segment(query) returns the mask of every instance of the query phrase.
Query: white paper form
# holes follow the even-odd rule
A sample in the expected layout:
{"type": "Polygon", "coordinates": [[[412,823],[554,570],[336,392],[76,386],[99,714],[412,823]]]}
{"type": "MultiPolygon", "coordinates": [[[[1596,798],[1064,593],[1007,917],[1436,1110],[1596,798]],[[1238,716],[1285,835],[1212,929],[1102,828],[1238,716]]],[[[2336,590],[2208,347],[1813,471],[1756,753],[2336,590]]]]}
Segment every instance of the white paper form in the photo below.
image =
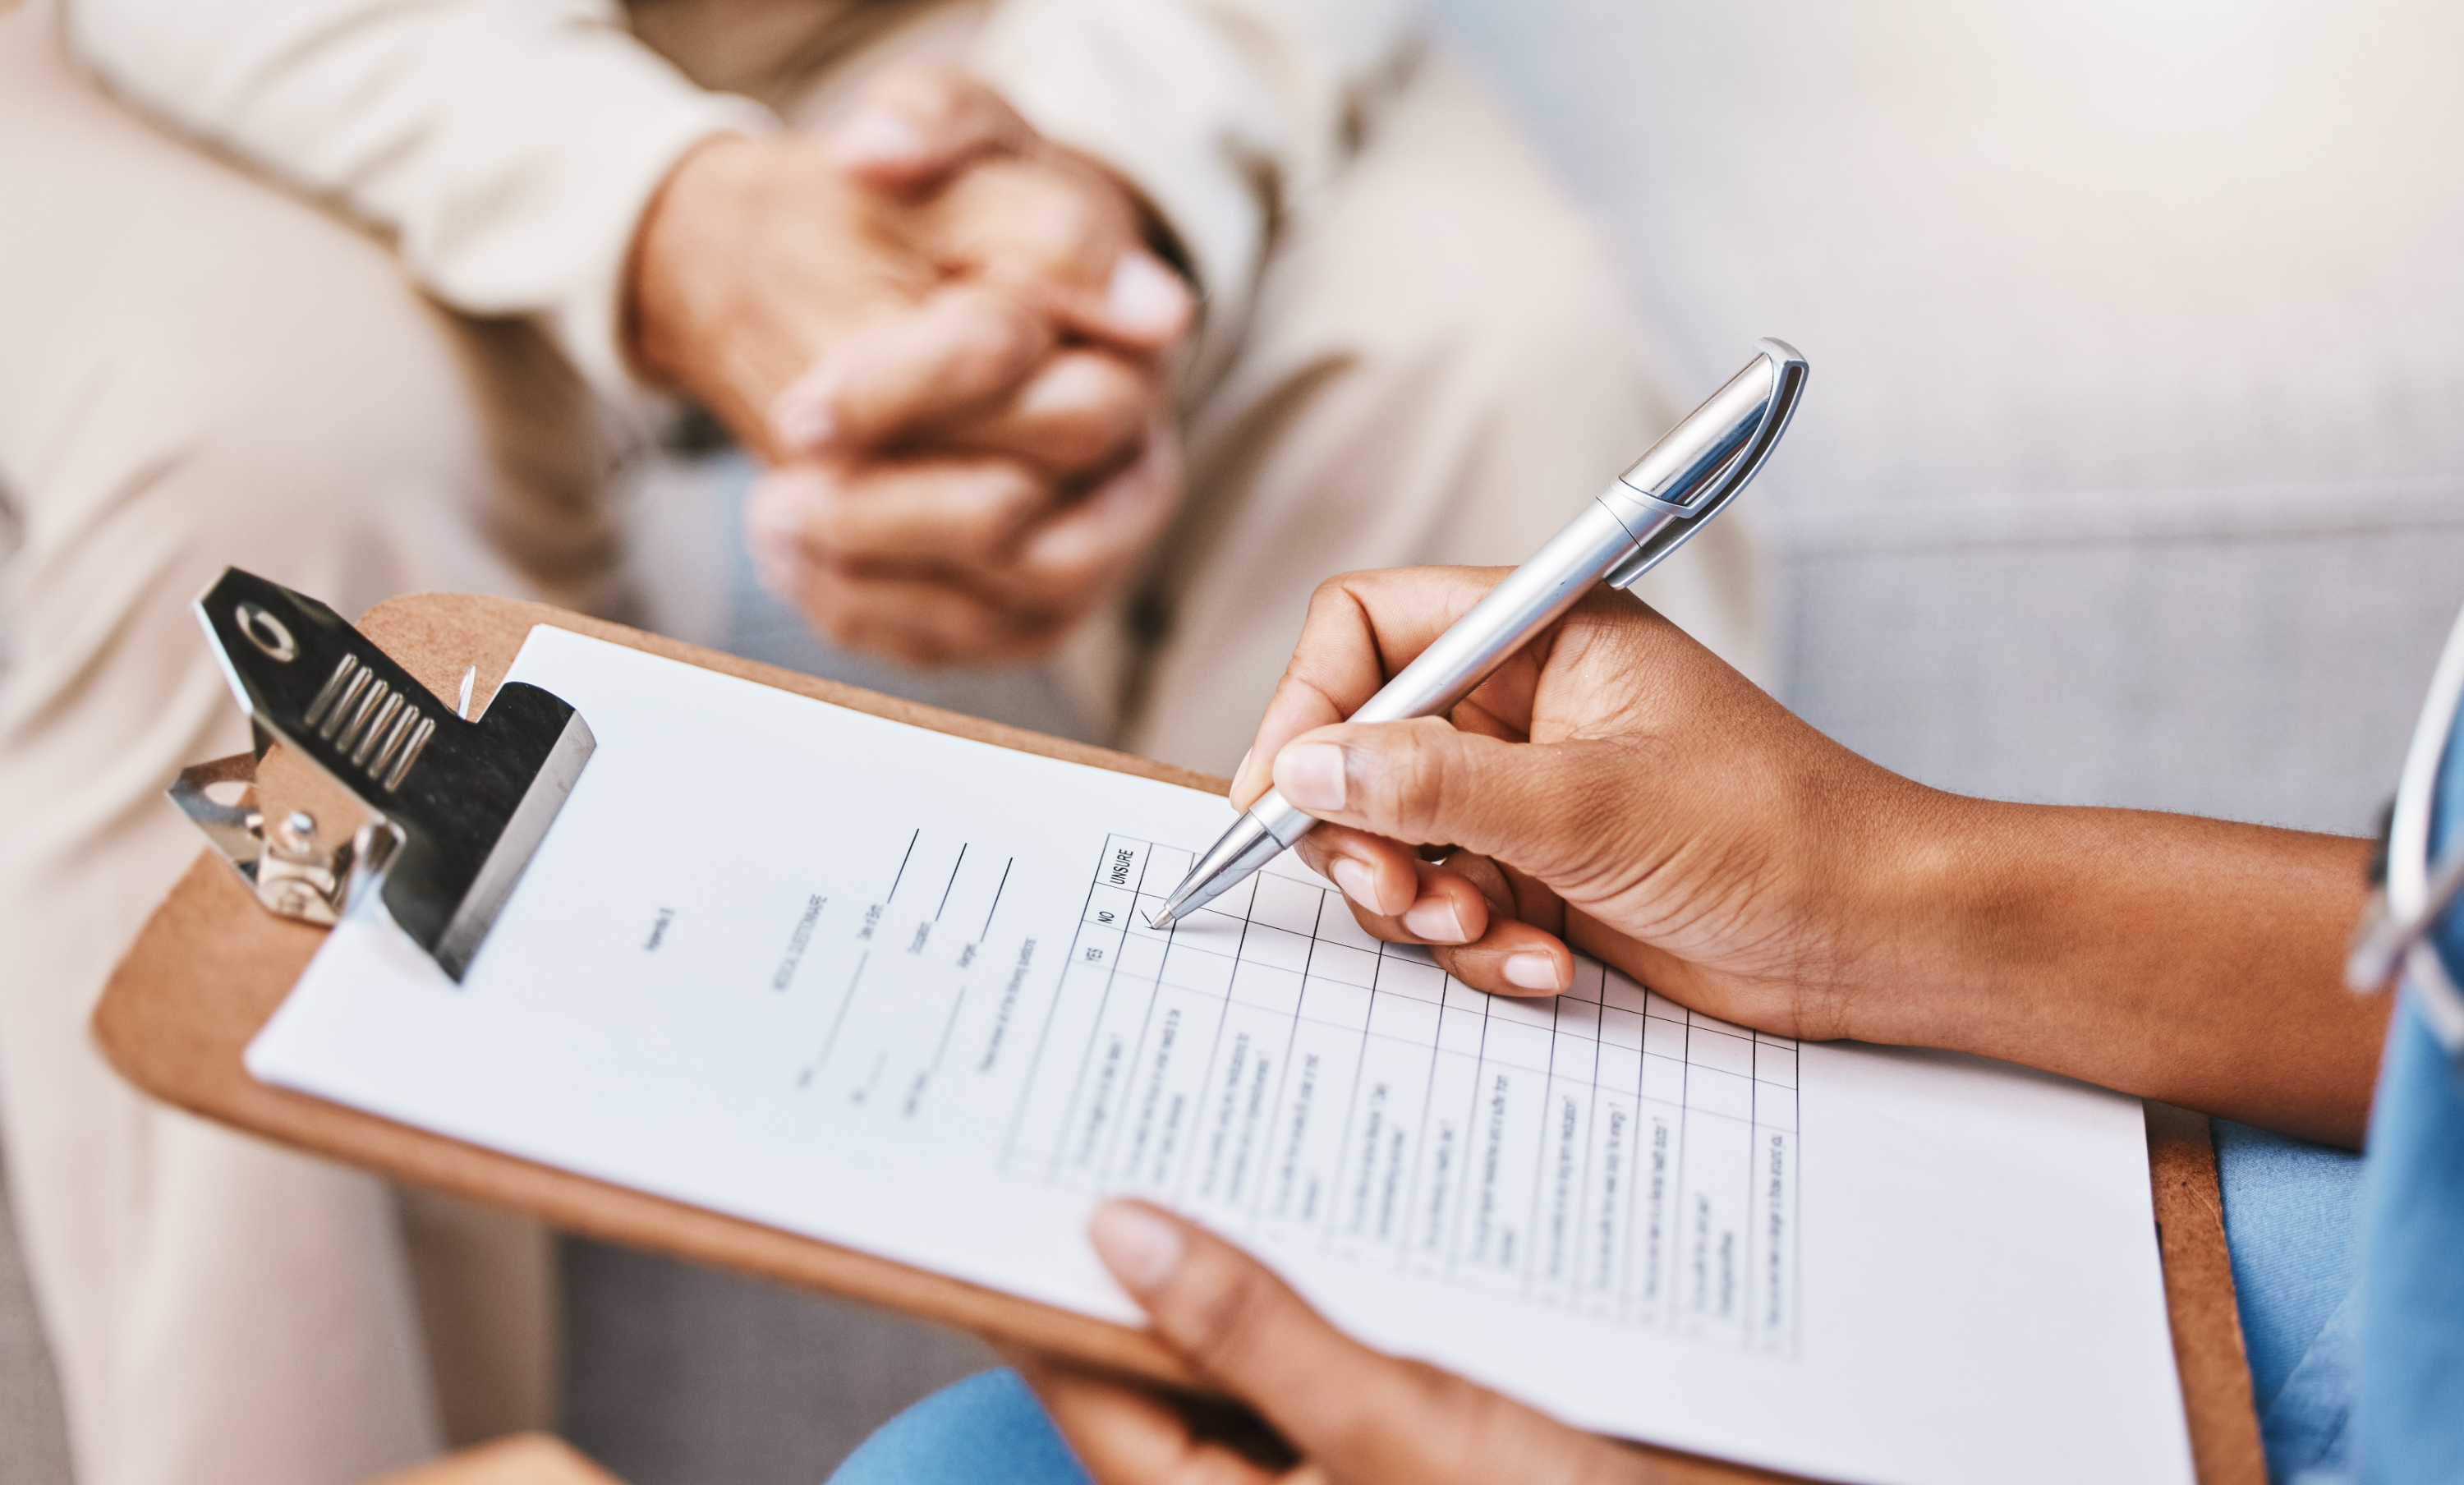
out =
{"type": "Polygon", "coordinates": [[[1136,1319],[1083,1241],[1098,1195],[1133,1191],[1175,1206],[1258,1252],[1338,1322],[1370,1341],[1453,1367],[1586,1427],[1827,1477],[1882,1482],[2191,1479],[2158,1265],[2141,1116],[2136,1100],[1972,1058],[1776,1039],[1694,1013],[1585,960],[1573,994],[1541,1002],[1485,997],[1448,980],[1424,952],[1371,941],[1326,884],[1288,858],[1167,934],[1144,926],[1161,897],[1232,818],[1223,801],[1175,787],[943,736],[542,627],[511,671],[577,705],[600,746],[460,987],[377,914],[346,920],[249,1053],[257,1076],[469,1141],[1111,1319],[1136,1319]]]}

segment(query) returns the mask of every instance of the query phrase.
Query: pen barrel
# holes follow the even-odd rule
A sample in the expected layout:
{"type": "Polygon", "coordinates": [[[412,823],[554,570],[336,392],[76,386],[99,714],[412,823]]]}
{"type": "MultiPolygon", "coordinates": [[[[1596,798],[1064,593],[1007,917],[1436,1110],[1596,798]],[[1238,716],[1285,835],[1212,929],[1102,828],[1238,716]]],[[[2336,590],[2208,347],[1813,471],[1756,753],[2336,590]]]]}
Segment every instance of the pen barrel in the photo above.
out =
{"type": "Polygon", "coordinates": [[[1665,523],[1685,519],[1671,513],[1652,512],[1639,531],[1596,499],[1529,561],[1514,570],[1381,689],[1349,720],[1370,722],[1392,721],[1444,713],[1475,689],[1543,629],[1568,611],[1590,587],[1665,523]]]}

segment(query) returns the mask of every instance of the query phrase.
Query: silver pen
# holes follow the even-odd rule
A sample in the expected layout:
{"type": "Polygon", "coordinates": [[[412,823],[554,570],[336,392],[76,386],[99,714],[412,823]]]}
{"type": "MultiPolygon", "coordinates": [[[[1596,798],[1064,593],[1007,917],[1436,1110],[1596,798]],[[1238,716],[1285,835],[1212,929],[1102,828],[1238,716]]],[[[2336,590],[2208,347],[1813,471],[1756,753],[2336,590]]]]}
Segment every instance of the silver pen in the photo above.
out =
{"type": "MultiPolygon", "coordinates": [[[[1627,588],[1718,515],[1757,472],[1786,429],[1809,374],[1805,359],[1782,341],[1759,340],[1753,361],[1649,450],[1529,560],[1519,566],[1375,695],[1349,720],[1375,723],[1446,713],[1529,641],[1568,610],[1596,580],[1627,588]]],[[[1199,860],[1150,922],[1165,930],[1248,877],[1320,823],[1269,788],[1199,860]]]]}

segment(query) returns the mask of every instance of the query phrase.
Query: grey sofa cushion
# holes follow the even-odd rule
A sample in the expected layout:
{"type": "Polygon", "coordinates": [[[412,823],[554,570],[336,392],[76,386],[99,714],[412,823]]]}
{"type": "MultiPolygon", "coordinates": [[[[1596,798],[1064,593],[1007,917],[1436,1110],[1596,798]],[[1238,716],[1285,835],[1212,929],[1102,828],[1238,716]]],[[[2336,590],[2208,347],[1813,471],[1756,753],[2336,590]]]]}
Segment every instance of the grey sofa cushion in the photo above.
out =
{"type": "Polygon", "coordinates": [[[1859,502],[1793,508],[1781,533],[1785,695],[1805,716],[1859,751],[1937,787],[2000,797],[2167,809],[2349,833],[2366,832],[2392,784],[2436,652],[2464,599],[2464,482],[2427,480],[2343,488],[2163,491],[2092,496],[1859,502]]]}

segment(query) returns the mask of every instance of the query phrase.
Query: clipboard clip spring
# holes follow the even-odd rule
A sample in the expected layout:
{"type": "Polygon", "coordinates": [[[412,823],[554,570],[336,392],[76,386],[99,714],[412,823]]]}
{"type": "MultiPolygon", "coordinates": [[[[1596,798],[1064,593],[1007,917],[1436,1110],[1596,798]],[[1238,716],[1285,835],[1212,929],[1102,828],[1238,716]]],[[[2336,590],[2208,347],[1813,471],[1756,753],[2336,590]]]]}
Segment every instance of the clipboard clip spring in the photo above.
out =
{"type": "Polygon", "coordinates": [[[525,682],[502,684],[477,721],[458,715],[326,605],[240,569],[230,567],[193,606],[236,698],[252,720],[253,750],[186,768],[168,790],[171,799],[237,871],[261,904],[282,917],[331,926],[363,892],[377,891],[396,922],[458,984],[597,744],[573,706],[525,682]],[[297,808],[270,822],[256,790],[257,765],[276,740],[310,763],[365,812],[348,831],[297,808]]]}
{"type": "Polygon", "coordinates": [[[349,835],[329,843],[320,838],[320,823],[305,809],[292,809],[269,831],[255,790],[255,769],[262,750],[198,764],[183,770],[167,791],[170,798],[250,886],[261,904],[277,915],[326,927],[339,920],[359,868],[378,869],[399,844],[399,832],[386,822],[372,819],[349,835]],[[227,790],[231,797],[218,799],[216,790],[227,790]]]}

